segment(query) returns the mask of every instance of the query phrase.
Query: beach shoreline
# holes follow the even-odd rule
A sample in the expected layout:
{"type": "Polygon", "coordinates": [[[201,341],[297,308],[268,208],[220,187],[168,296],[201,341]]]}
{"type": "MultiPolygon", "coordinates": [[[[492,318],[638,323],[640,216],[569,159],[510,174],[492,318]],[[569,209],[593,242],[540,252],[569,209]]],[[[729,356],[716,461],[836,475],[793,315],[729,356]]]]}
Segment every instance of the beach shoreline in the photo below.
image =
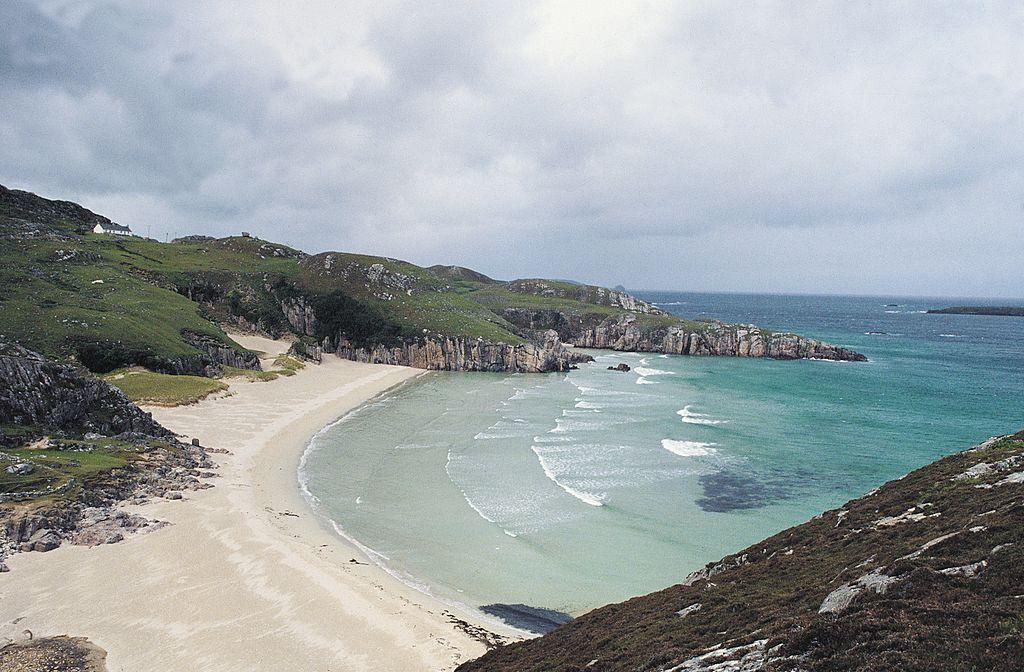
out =
{"type": "MultiPolygon", "coordinates": [[[[363,553],[324,524],[301,492],[297,469],[310,440],[324,428],[370,400],[424,373],[418,369],[359,363],[332,357],[272,382],[231,381],[231,394],[182,407],[149,409],[164,426],[219,452],[210,455],[218,467],[212,488],[186,493],[184,501],[157,500],[123,509],[171,524],[115,544],[88,548],[65,545],[48,553],[19,553],[8,560],[11,571],[0,578],[0,637],[17,641],[27,629],[36,636],[67,635],[85,637],[106,651],[109,670],[240,669],[447,670],[486,651],[483,641],[496,626],[409,586],[376,564],[360,562],[363,553]]],[[[240,336],[236,340],[271,357],[287,343],[240,336]]]]}

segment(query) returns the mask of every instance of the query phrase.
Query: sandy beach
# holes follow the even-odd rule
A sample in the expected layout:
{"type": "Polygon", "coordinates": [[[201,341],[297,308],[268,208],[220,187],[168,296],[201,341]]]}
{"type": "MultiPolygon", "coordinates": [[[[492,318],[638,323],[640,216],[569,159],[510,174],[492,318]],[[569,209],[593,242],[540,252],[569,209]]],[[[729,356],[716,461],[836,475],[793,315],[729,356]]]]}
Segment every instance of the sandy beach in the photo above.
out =
{"type": "MultiPolygon", "coordinates": [[[[211,489],[185,493],[184,501],[159,500],[127,509],[171,524],[159,529],[132,535],[120,543],[90,548],[65,545],[48,553],[22,553],[9,558],[10,573],[0,575],[0,638],[18,639],[26,628],[38,636],[66,634],[86,637],[108,652],[107,668],[115,671],[176,670],[446,670],[485,651],[484,645],[454,626],[443,604],[399,582],[376,566],[349,562],[361,554],[319,523],[299,492],[296,475],[301,453],[315,432],[372,397],[423,372],[414,369],[355,363],[328,356],[322,365],[310,365],[293,376],[269,382],[232,382],[230,394],[190,406],[151,409],[158,421],[177,432],[229,453],[211,455],[219,467],[211,489]]],[[[288,344],[265,339],[237,337],[247,347],[274,355],[288,344]]]]}

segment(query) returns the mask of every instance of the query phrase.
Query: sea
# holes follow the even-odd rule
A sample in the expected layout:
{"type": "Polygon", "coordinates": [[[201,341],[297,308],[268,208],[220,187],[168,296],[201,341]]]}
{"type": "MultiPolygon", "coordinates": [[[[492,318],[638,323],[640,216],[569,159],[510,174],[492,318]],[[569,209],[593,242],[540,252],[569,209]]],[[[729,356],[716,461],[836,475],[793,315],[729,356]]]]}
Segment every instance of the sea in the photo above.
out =
{"type": "Polygon", "coordinates": [[[803,334],[855,349],[870,358],[866,363],[693,357],[591,350],[596,360],[567,373],[536,374],[428,373],[369,403],[318,433],[305,453],[298,478],[314,509],[338,534],[360,545],[371,559],[403,581],[441,598],[538,631],[547,628],[518,618],[524,614],[579,613],[680,582],[688,573],[952,452],[1024,427],[1024,318],[926,314],[927,309],[962,304],[1024,305],[1024,301],[972,299],[642,292],[637,295],[676,315],[746,323],[803,334]],[[608,370],[621,362],[631,366],[629,373],[608,370]]]}

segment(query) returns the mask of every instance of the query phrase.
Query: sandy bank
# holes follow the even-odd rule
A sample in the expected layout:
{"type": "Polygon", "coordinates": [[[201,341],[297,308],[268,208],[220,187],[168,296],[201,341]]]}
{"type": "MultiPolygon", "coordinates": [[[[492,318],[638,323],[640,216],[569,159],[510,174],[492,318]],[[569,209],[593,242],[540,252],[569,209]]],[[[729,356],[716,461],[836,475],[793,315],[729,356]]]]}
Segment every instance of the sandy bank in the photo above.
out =
{"type": "MultiPolygon", "coordinates": [[[[134,535],[122,543],[91,548],[64,546],[51,552],[18,554],[9,559],[10,573],[0,575],[0,637],[16,638],[26,628],[38,636],[65,634],[86,637],[107,651],[110,670],[443,670],[484,652],[484,646],[452,625],[441,604],[393,579],[377,567],[348,563],[357,553],[319,524],[297,491],[296,470],[301,453],[311,436],[328,423],[377,394],[422,372],[413,369],[356,363],[330,357],[320,366],[308,366],[296,375],[268,383],[232,382],[232,395],[185,407],[152,409],[156,418],[168,428],[230,452],[211,456],[221,467],[213,489],[186,494],[186,501],[158,501],[132,510],[172,524],[156,531],[134,535]]],[[[245,346],[273,353],[272,342],[246,342],[245,346]]]]}

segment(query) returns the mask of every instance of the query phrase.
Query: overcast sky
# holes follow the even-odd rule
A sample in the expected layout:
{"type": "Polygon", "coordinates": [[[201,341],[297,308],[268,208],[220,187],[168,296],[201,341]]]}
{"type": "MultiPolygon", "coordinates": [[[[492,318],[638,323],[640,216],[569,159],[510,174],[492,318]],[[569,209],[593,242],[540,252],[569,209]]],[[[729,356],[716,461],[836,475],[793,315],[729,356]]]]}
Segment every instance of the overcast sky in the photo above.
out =
{"type": "Polygon", "coordinates": [[[152,236],[249,232],[313,252],[331,249],[381,254],[424,264],[462,264],[501,278],[547,276],[638,288],[791,292],[895,293],[1024,297],[1024,6],[1020,3],[718,2],[325,2],[228,1],[122,2],[4,0],[0,37],[0,184],[75,201],[152,236]]]}

